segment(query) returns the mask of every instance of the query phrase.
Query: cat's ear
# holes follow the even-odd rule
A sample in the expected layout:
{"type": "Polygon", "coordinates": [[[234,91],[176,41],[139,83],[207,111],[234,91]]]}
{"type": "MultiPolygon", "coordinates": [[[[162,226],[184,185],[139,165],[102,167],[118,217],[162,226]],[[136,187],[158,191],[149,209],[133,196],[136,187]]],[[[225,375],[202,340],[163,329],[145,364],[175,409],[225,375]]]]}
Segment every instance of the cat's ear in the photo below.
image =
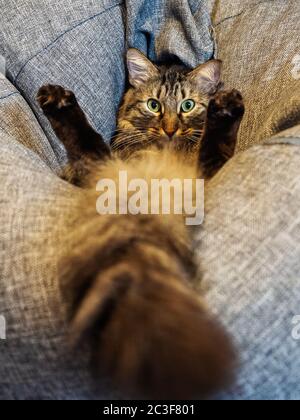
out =
{"type": "Polygon", "coordinates": [[[213,95],[222,85],[221,78],[222,65],[222,61],[218,60],[212,60],[208,62],[201,65],[197,67],[191,72],[189,74],[190,79],[194,81],[198,86],[200,91],[204,93],[209,95],[213,95]]]}
{"type": "Polygon", "coordinates": [[[132,86],[137,88],[146,83],[152,78],[159,76],[159,71],[157,67],[143,54],[139,50],[135,49],[129,49],[127,53],[127,64],[129,75],[129,81],[132,86]]]}

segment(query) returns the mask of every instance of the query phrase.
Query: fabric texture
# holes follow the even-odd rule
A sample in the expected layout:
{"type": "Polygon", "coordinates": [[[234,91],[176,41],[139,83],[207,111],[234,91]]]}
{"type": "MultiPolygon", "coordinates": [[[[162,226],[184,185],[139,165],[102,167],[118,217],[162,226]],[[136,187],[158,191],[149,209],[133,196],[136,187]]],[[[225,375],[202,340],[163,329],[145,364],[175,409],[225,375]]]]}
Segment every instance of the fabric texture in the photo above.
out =
{"type": "Polygon", "coordinates": [[[210,184],[206,190],[206,219],[203,230],[199,234],[197,244],[199,260],[204,276],[200,285],[200,291],[205,294],[209,307],[214,309],[227,328],[236,339],[236,345],[239,350],[242,369],[235,387],[229,392],[219,397],[227,399],[300,399],[300,361],[298,357],[300,342],[293,338],[293,318],[299,314],[300,292],[300,179],[299,172],[300,150],[300,138],[288,145],[285,137],[279,137],[271,143],[254,147],[236,156],[210,184]]]}
{"type": "Polygon", "coordinates": [[[234,87],[241,90],[245,98],[247,110],[240,133],[238,150],[244,150],[253,144],[259,144],[267,138],[282,131],[300,124],[300,50],[299,46],[300,36],[299,26],[300,2],[292,0],[234,0],[216,0],[213,4],[213,23],[218,49],[218,57],[224,61],[224,79],[228,87],[234,87]]]}
{"type": "Polygon", "coordinates": [[[133,46],[139,49],[145,53],[153,60],[161,61],[168,60],[178,60],[188,66],[195,67],[200,63],[208,60],[212,57],[213,45],[213,41],[210,29],[211,21],[206,2],[202,0],[186,0],[182,1],[174,0],[126,0],[127,15],[126,24],[127,28],[128,46],[133,46]]]}
{"type": "Polygon", "coordinates": [[[123,55],[126,44],[140,47],[151,56],[162,57],[167,53],[190,65],[207,60],[214,52],[207,9],[212,9],[219,56],[224,60],[226,85],[240,88],[245,95],[248,109],[239,144],[240,151],[255,143],[264,143],[238,154],[206,187],[206,222],[198,233],[195,243],[203,276],[199,281],[199,292],[205,295],[209,306],[219,317],[232,334],[241,355],[241,368],[237,383],[230,391],[217,397],[223,399],[300,399],[299,342],[292,337],[292,318],[299,314],[300,230],[299,190],[300,128],[290,112],[297,109],[300,82],[290,76],[288,64],[296,49],[300,31],[295,19],[299,6],[294,2],[238,0],[214,1],[159,1],[73,1],[45,0],[42,4],[34,0],[0,0],[1,11],[0,54],[6,56],[9,81],[0,76],[0,313],[7,319],[7,341],[0,340],[0,399],[75,399],[118,398],[105,381],[96,392],[87,368],[88,354],[70,355],[65,344],[67,302],[61,293],[57,269],[63,255],[83,226],[74,227],[77,198],[81,191],[59,179],[57,175],[65,161],[65,153],[35,104],[36,90],[44,83],[59,83],[74,90],[95,127],[108,139],[114,127],[115,113],[125,85],[123,55]],[[289,126],[290,130],[280,133],[281,128],[289,126]],[[268,136],[277,133],[275,137],[265,142],[268,136]],[[279,70],[271,72],[274,62],[279,70]]]}

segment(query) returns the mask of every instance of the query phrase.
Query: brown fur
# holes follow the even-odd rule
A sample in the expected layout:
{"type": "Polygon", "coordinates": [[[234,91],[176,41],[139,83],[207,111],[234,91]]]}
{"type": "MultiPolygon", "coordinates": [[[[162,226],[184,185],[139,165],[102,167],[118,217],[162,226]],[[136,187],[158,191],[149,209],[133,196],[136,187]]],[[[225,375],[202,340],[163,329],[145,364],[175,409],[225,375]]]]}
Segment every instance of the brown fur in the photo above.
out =
{"type": "Polygon", "coordinates": [[[56,132],[67,148],[70,160],[66,178],[85,187],[85,197],[80,201],[81,211],[76,223],[84,227],[64,265],[63,282],[65,294],[72,295],[70,330],[73,344],[89,343],[92,351],[93,369],[109,376],[128,396],[164,399],[184,399],[208,396],[230,383],[233,377],[236,359],[231,341],[215,319],[209,315],[204,303],[193,288],[192,281],[197,272],[193,257],[192,244],[182,216],[171,214],[167,216],[130,215],[100,216],[95,211],[95,184],[101,179],[113,179],[118,184],[119,170],[127,170],[129,179],[142,178],[149,182],[153,179],[195,179],[202,174],[206,177],[213,175],[233,154],[237,132],[243,113],[242,98],[238,92],[218,92],[220,87],[219,62],[213,62],[191,71],[175,68],[158,68],[134,49],[128,52],[128,64],[131,87],[126,94],[120,111],[117,134],[112,142],[112,154],[107,148],[99,135],[90,127],[73,94],[58,87],[49,86],[41,88],[38,100],[56,132]],[[196,105],[192,112],[184,114],[180,110],[180,104],[187,99],[193,99],[196,105]],[[161,113],[148,112],[147,101],[152,98],[160,100],[161,113]]]}

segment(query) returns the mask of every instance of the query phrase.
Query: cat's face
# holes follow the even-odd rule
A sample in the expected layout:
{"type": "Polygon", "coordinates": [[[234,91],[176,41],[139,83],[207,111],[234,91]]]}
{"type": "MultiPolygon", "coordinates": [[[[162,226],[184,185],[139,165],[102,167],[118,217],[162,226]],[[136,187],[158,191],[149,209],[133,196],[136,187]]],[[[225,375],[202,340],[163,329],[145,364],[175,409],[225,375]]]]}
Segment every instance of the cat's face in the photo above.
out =
{"type": "Polygon", "coordinates": [[[165,68],[165,67],[158,68],[136,49],[129,49],[127,56],[128,70],[131,87],[125,96],[119,115],[117,136],[112,142],[112,147],[116,150],[125,150],[130,152],[134,150],[147,148],[151,146],[166,147],[173,147],[177,150],[191,150],[198,144],[203,130],[207,107],[209,100],[216,92],[220,86],[221,61],[213,60],[196,68],[195,70],[191,71],[178,67],[165,68]]]}

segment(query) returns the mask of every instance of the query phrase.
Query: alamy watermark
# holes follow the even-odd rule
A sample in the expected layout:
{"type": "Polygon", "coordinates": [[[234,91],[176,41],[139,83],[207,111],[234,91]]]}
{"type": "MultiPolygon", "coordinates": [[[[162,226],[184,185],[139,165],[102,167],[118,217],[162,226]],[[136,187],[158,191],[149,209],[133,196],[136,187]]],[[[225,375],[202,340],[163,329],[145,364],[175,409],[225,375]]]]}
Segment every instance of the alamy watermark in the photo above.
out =
{"type": "Polygon", "coordinates": [[[129,179],[127,171],[119,171],[119,180],[106,179],[100,180],[97,185],[96,189],[100,194],[96,205],[98,213],[102,215],[124,215],[128,214],[135,215],[184,215],[186,226],[192,226],[201,225],[204,220],[204,179],[154,179],[147,181],[144,179],[129,179]]]}
{"type": "Polygon", "coordinates": [[[294,326],[292,330],[292,338],[295,340],[300,341],[300,315],[297,315],[293,317],[292,322],[293,326],[294,326]]]}
{"type": "Polygon", "coordinates": [[[6,320],[4,316],[2,315],[0,315],[0,340],[6,340],[6,320]]]}

